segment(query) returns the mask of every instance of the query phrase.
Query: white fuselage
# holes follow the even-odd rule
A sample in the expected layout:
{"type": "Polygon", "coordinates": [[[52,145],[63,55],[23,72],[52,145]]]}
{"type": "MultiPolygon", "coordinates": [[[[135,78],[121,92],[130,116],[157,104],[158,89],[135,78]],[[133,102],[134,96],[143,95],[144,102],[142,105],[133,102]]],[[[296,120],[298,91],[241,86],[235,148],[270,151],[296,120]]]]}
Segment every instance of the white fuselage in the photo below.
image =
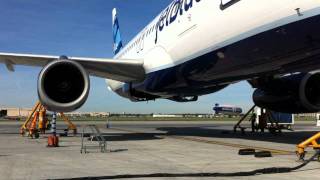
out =
{"type": "MultiPolygon", "coordinates": [[[[142,59],[144,62],[144,66],[147,74],[175,66],[194,59],[202,55],[213,51],[247,38],[274,28],[311,17],[320,14],[320,4],[318,0],[246,0],[242,0],[223,10],[220,9],[221,0],[174,0],[170,5],[138,34],[113,58],[118,59],[142,59]],[[187,8],[185,7],[192,2],[192,7],[187,8]],[[170,24],[170,18],[175,19],[170,24]],[[179,2],[183,4],[179,7],[179,2]]],[[[111,89],[115,90],[121,87],[123,83],[115,81],[108,81],[111,89]]],[[[217,54],[223,58],[224,54],[217,54]]]]}

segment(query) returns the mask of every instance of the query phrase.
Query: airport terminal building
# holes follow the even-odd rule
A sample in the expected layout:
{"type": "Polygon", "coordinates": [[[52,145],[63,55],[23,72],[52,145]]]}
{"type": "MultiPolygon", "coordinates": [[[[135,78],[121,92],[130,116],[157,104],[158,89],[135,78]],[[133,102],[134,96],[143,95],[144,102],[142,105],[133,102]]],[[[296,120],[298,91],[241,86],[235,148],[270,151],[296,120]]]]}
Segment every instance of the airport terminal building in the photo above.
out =
{"type": "Polygon", "coordinates": [[[0,108],[0,116],[3,117],[1,116],[14,117],[26,117],[30,115],[32,110],[31,108],[0,108]]]}

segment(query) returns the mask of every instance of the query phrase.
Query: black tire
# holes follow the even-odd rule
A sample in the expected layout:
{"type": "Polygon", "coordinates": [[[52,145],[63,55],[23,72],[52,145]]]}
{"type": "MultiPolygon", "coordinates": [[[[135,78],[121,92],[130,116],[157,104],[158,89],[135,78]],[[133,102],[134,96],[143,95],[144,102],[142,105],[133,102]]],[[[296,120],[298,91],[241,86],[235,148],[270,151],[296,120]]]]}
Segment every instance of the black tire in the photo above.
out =
{"type": "Polygon", "coordinates": [[[40,135],[37,131],[37,133],[35,133],[34,137],[36,138],[34,139],[38,139],[40,136],[40,135]]]}
{"type": "Polygon", "coordinates": [[[260,152],[255,152],[255,157],[258,158],[272,157],[272,153],[269,151],[258,151],[260,152]]]}
{"type": "Polygon", "coordinates": [[[254,155],[255,153],[255,149],[240,149],[238,153],[240,155],[254,155]]]}
{"type": "Polygon", "coordinates": [[[306,153],[307,152],[305,152],[301,154],[300,155],[297,151],[296,154],[298,158],[298,161],[304,161],[306,153]]]}

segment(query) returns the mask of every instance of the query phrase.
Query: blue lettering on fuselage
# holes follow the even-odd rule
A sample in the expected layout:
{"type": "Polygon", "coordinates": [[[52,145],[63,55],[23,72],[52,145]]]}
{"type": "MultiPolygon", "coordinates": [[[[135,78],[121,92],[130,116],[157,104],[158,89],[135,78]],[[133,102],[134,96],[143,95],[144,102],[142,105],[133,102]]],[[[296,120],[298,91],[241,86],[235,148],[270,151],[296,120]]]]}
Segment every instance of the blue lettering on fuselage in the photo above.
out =
{"type": "Polygon", "coordinates": [[[175,22],[179,14],[181,17],[185,11],[186,12],[190,10],[193,6],[193,2],[199,2],[202,0],[174,0],[161,14],[158,21],[156,25],[156,32],[155,43],[157,43],[158,39],[158,34],[159,30],[160,32],[164,30],[166,26],[168,26],[174,22],[175,22]]]}

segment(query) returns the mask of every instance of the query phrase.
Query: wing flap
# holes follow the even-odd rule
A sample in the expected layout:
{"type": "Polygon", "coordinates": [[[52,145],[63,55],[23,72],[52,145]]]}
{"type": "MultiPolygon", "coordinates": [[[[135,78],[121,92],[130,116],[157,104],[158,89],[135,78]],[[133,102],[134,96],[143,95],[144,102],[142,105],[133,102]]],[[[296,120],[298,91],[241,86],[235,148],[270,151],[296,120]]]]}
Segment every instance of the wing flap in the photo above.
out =
{"type": "MultiPolygon", "coordinates": [[[[69,57],[67,58],[70,60],[75,61],[81,64],[88,72],[91,76],[95,76],[103,78],[111,79],[123,82],[143,81],[145,77],[145,70],[143,66],[143,61],[141,60],[112,59],[96,58],[69,57]]],[[[37,55],[25,54],[0,53],[0,63],[4,63],[5,65],[11,69],[15,65],[37,66],[42,67],[52,61],[60,59],[56,56],[37,55]]]]}

